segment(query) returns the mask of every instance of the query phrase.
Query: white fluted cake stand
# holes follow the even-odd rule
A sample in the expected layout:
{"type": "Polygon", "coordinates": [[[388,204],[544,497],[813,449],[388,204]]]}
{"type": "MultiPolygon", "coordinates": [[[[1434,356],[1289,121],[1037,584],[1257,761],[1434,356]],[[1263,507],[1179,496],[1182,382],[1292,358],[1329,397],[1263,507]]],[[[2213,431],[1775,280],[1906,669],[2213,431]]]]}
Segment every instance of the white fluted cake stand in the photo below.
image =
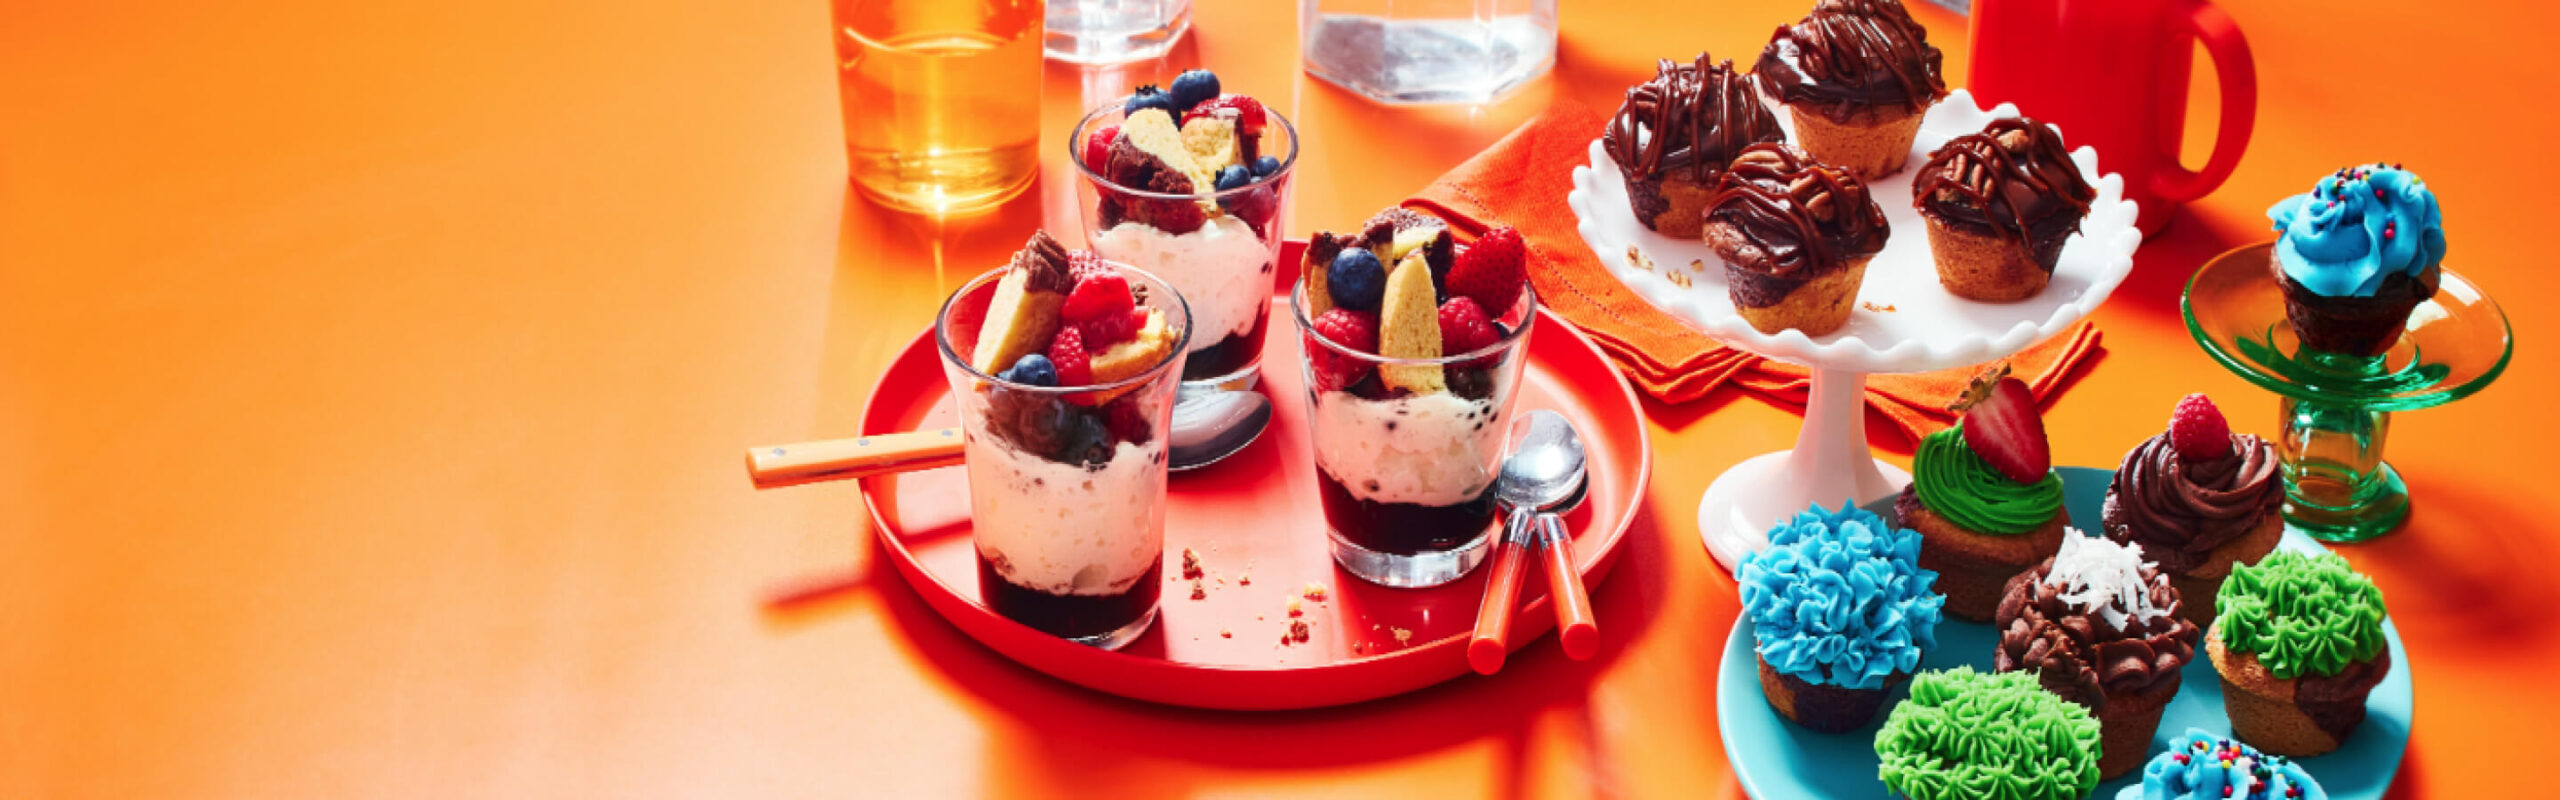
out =
{"type": "MultiPolygon", "coordinates": [[[[1909,473],[1871,457],[1865,432],[1864,384],[1867,374],[1917,373],[1985,363],[2016,353],[2069,327],[2101,304],[2128,274],[2142,237],[2134,225],[2137,210],[2116,174],[2099,175],[2095,151],[2083,146],[2071,155],[2098,194],[2078,233],[2067,241],[2047,289],[2017,303],[1980,303],[1955,297],[1940,287],[1922,223],[1910,200],[1913,176],[1931,152],[1951,138],[1979,131],[1992,118],[2019,115],[2011,103],[1983,111],[1966,91],[1956,90],[1927,113],[1906,169],[1870,186],[1893,231],[1884,250],[1870,262],[1851,321],[1831,334],[1812,338],[1792,329],[1776,334],[1761,334],[1738,315],[1728,293],[1721,260],[1701,242],[1671,239],[1646,229],[1633,217],[1620,171],[1595,138],[1589,149],[1590,165],[1575,167],[1568,203],[1577,216],[1579,233],[1612,273],[1650,302],[1731,347],[1811,369],[1813,383],[1805,417],[1795,448],[1750,458],[1725,470],[1708,488],[1700,503],[1699,526],[1706,548],[1730,571],[1744,554],[1766,547],[1768,526],[1813,504],[1866,503],[1902,490],[1909,473]]],[[[1778,117],[1794,139],[1787,114],[1778,117]]]]}

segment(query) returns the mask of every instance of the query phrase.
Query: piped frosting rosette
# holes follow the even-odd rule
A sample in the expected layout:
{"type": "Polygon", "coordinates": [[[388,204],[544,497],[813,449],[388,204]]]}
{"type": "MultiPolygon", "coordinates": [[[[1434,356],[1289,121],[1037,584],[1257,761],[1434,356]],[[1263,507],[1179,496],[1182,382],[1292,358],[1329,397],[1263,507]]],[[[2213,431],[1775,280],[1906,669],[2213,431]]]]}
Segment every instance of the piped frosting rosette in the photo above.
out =
{"type": "Polygon", "coordinates": [[[2111,695],[2141,693],[2175,678],[2192,657],[2200,631],[2175,613],[2180,602],[2166,575],[2142,561],[2140,545],[2121,545],[2068,530],[2058,556],[2017,578],[1994,618],[2002,633],[1994,665],[1999,671],[2028,670],[2036,672],[2047,688],[2091,708],[2103,708],[2111,695]]]}
{"type": "Polygon", "coordinates": [[[2002,798],[2008,800],[2067,800],[2086,796],[2099,782],[2100,724],[2082,707],[2063,701],[2040,688],[2034,677],[2023,673],[1979,673],[1967,666],[1951,670],[1922,672],[1913,679],[1909,698],[1893,709],[1875,740],[1879,779],[1899,797],[1923,800],[2002,798]]]}
{"type": "Polygon", "coordinates": [[[2288,197],[2276,203],[2266,212],[2281,236],[2276,246],[2278,262],[2285,275],[2314,293],[2328,297],[2373,297],[2392,274],[2416,277],[2441,263],[2447,248],[2438,201],[2421,178],[2396,166],[2378,163],[2344,169],[2322,179],[2310,193],[2288,197]]]}
{"type": "Polygon", "coordinates": [[[1753,622],[1758,653],[1772,668],[1806,682],[1855,689],[1880,689],[1891,676],[1915,672],[1923,653],[1935,647],[1935,630],[1945,598],[1932,590],[1937,573],[1916,566],[1921,536],[1844,502],[1838,510],[1811,508],[1770,531],[1771,547],[1746,557],[1739,573],[1744,614],[1753,622]]]}
{"type": "Polygon", "coordinates": [[[2244,743],[2191,728],[2144,766],[2142,782],[2119,793],[2119,800],[2327,800],[2328,795],[2300,765],[2285,757],[2267,754],[2244,743]]]}

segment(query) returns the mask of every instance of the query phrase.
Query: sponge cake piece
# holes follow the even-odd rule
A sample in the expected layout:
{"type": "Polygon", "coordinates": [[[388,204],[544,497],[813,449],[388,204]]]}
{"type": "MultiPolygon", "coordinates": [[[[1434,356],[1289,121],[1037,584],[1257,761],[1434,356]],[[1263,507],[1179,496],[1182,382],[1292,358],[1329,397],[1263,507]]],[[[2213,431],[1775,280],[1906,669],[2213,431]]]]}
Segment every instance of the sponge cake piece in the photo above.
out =
{"type": "Polygon", "coordinates": [[[1191,192],[1208,193],[1215,185],[1215,169],[1206,168],[1195,158],[1183,132],[1163,109],[1141,109],[1124,119],[1116,145],[1120,142],[1127,142],[1136,149],[1154,157],[1167,167],[1184,175],[1192,186],[1191,192]]]}
{"type": "Polygon", "coordinates": [[[1017,252],[991,298],[969,362],[979,372],[991,376],[1006,369],[1027,354],[1043,349],[1059,328],[1059,312],[1072,285],[1065,248],[1044,231],[1036,231],[1022,250],[1017,252]]]}
{"type": "Polygon", "coordinates": [[[1209,186],[1214,186],[1214,176],[1226,167],[1242,163],[1236,124],[1232,118],[1212,116],[1195,118],[1179,128],[1179,135],[1195,164],[1212,176],[1209,186]]]}
{"type": "MultiPolygon", "coordinates": [[[[1418,250],[1401,260],[1388,276],[1380,312],[1379,327],[1380,356],[1393,359],[1435,359],[1442,356],[1437,301],[1429,265],[1422,252],[1418,250]]],[[[1389,365],[1380,365],[1380,377],[1387,386],[1419,394],[1447,391],[1444,369],[1437,365],[1389,365]]]]}
{"type": "MultiPolygon", "coordinates": [[[[1160,363],[1171,353],[1179,331],[1168,327],[1164,311],[1150,307],[1147,320],[1133,338],[1114,345],[1090,356],[1094,384],[1108,384],[1137,376],[1160,363]]],[[[1138,388],[1134,386],[1096,394],[1089,403],[1096,405],[1108,402],[1138,388]]]]}

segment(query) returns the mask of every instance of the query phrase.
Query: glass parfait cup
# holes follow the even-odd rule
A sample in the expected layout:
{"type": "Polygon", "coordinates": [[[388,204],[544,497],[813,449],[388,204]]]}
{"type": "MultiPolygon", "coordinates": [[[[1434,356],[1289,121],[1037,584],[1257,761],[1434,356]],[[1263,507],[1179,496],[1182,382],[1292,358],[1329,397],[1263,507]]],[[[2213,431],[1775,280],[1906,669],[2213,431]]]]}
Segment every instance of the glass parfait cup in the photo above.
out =
{"type": "Polygon", "coordinates": [[[1277,158],[1277,170],[1225,191],[1195,186],[1191,192],[1170,193],[1113,181],[1108,165],[1086,163],[1085,144],[1092,132],[1123,125],[1125,97],[1091,111],[1073,128],[1067,143],[1070,159],[1077,167],[1079,203],[1090,248],[1102,257],[1159,275],[1189,303],[1195,323],[1181,380],[1197,388],[1242,389],[1255,385],[1284,229],[1282,219],[1299,149],[1293,124],[1281,114],[1265,109],[1266,124],[1258,145],[1243,152],[1248,164],[1261,154],[1277,158]]]}
{"type": "Polygon", "coordinates": [[[1536,307],[1535,293],[1524,284],[1520,297],[1508,308],[1488,311],[1499,326],[1496,342],[1473,351],[1426,359],[1388,358],[1327,339],[1310,315],[1303,278],[1292,292],[1291,311],[1304,340],[1302,363],[1318,487],[1333,559],[1350,574],[1381,586],[1412,588],[1441,585],[1466,575],[1489,555],[1496,513],[1495,483],[1503,460],[1536,307]],[[1410,376],[1389,381],[1387,375],[1425,376],[1436,370],[1446,390],[1414,392],[1410,376]]]}
{"type": "Polygon", "coordinates": [[[963,434],[982,602],[993,612],[1046,633],[1105,649],[1118,649],[1142,635],[1158,614],[1168,473],[1168,425],[1192,318],[1180,294],[1156,276],[1119,264],[1103,263],[1123,276],[1139,297],[1139,306],[1161,312],[1174,344],[1161,360],[1122,380],[1079,386],[1041,386],[1019,383],[976,370],[969,361],[1004,267],[977,277],[949,297],[936,320],[936,337],[963,434]]]}

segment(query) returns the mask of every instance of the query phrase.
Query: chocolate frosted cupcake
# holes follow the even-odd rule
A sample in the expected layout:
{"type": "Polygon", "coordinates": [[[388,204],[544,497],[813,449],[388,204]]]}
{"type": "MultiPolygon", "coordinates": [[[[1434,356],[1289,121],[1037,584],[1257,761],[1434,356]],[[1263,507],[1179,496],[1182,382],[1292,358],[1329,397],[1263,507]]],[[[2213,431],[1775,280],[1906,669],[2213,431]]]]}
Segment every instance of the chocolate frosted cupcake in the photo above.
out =
{"type": "Polygon", "coordinates": [[[1814,506],[1769,531],[1770,547],[1746,556],[1737,573],[1744,617],[1753,627],[1759,674],[1766,698],[1782,716],[1816,731],[1838,734],[1865,726],[1881,707],[1891,687],[1910,678],[1924,654],[1935,646],[1934,636],[1944,598],[1932,590],[1935,574],[1916,565],[1921,536],[1844,502],[1837,511],[1814,506]]]}
{"type": "Polygon", "coordinates": [[[2270,753],[2295,757],[2315,756],[2337,750],[2364,719],[2368,695],[2391,670],[2391,657],[2381,626],[2387,612],[2380,589],[2335,554],[2308,555],[2289,552],[2274,554],[2257,565],[2239,567],[2220,591],[2219,604],[2224,610],[2207,635],[2206,650],[2223,683],[2224,705],[2236,737],[2270,753]]]}
{"type": "Polygon", "coordinates": [[[1704,215],[1703,238],[1724,262],[1729,292],[1740,315],[1761,333],[1774,333],[1794,327],[1811,337],[1830,333],[1845,323],[1852,312],[1868,261],[1883,248],[1889,234],[1888,223],[1864,184],[1845,170],[1815,162],[1801,150],[1782,144],[1754,144],[1742,152],[1718,182],[1704,215]]]}
{"type": "Polygon", "coordinates": [[[2139,545],[2123,545],[2069,531],[2057,556],[2011,580],[1994,620],[2001,636],[1994,662],[1997,672],[2032,671],[2046,690],[2089,710],[2100,722],[2102,745],[2098,764],[2102,779],[2118,777],[2141,766],[2166,706],[2179,690],[2181,669],[2192,659],[2200,628],[2174,615],[2182,600],[2167,578],[2142,560],[2139,545]]]}
{"type": "Polygon", "coordinates": [[[2372,164],[2343,170],[2322,179],[2311,193],[2286,198],[2268,209],[2275,230],[2282,233],[2272,253],[2273,271],[2281,286],[2292,326],[2306,348],[2359,357],[2380,356],[2397,342],[2415,305],[2435,294],[2446,246],[2437,200],[2420,178],[2394,165],[2372,164]]]}
{"type": "Polygon", "coordinates": [[[1947,94],[1940,72],[1942,53],[1926,42],[1926,32],[1897,0],[1824,0],[1798,24],[1777,29],[1754,70],[1764,90],[1788,108],[1794,122],[1795,142],[1824,162],[1842,165],[1870,181],[1900,170],[1906,162],[1921,121],[1929,107],[1947,94]]]}
{"type": "Polygon", "coordinates": [[[2024,117],[1995,119],[1981,131],[1952,139],[1935,151],[1914,182],[1914,205],[1923,218],[1942,285],[1952,294],[1974,300],[2004,302],[2031,297],[2047,286],[2065,241],[2078,230],[2096,193],[2084,179],[2056,131],[2048,124],[2024,117]]]}
{"type": "Polygon", "coordinates": [[[1628,90],[1624,101],[1602,134],[1604,148],[1621,170],[1634,214],[1646,227],[1669,236],[1690,239],[1700,236],[1702,211],[1719,175],[1742,149],[1756,142],[1784,142],[1784,132],[1759,98],[1751,77],[1733,70],[1730,60],[1713,64],[1703,52],[1687,65],[1661,59],[1654,78],[1628,90]]]}
{"type": "Polygon", "coordinates": [[[2216,618],[2218,591],[2236,565],[2256,563],[2274,549],[2282,535],[2280,462],[2272,445],[2253,435],[2232,434],[2217,408],[2202,394],[2192,395],[2181,401],[2167,431],[2144,441],[2127,454],[2110,484],[2101,517],[2108,539],[2142,546],[2186,600],[2181,616],[2198,625],[2209,625],[2216,618]]]}

